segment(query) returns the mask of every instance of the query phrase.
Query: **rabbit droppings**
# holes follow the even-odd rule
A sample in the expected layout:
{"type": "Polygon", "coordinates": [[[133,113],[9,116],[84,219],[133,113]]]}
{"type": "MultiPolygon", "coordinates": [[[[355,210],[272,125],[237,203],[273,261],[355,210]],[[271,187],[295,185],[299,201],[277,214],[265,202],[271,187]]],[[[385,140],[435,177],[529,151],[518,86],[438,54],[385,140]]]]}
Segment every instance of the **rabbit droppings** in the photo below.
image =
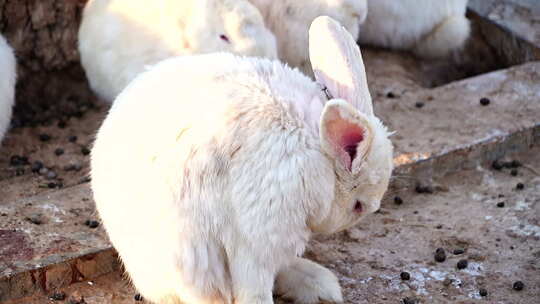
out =
{"type": "Polygon", "coordinates": [[[338,21],[347,29],[354,39],[358,38],[359,25],[365,21],[367,12],[367,7],[366,0],[281,0],[277,1],[261,0],[248,0],[260,10],[265,20],[266,24],[272,31],[276,37],[278,48],[278,55],[280,59],[286,62],[291,66],[300,68],[302,72],[309,76],[313,75],[309,61],[308,46],[308,32],[311,22],[317,17],[323,15],[328,16],[338,21]]]}
{"type": "Polygon", "coordinates": [[[364,24],[360,26],[359,42],[367,44],[397,49],[413,51],[416,55],[427,58],[442,58],[448,56],[451,52],[462,48],[470,34],[470,24],[465,15],[467,0],[383,0],[368,0],[368,15],[364,24]]]}
{"type": "Polygon", "coordinates": [[[16,75],[16,60],[12,49],[4,38],[0,33],[0,144],[11,122],[12,109],[14,102],[16,75]]]}
{"type": "Polygon", "coordinates": [[[84,9],[83,18],[79,31],[79,48],[82,63],[91,87],[96,94],[107,102],[112,102],[134,77],[147,67],[171,56],[223,51],[252,56],[277,57],[276,43],[273,34],[265,27],[263,18],[257,9],[245,0],[90,0],[84,9]]]}
{"type": "Polygon", "coordinates": [[[117,250],[135,286],[145,298],[155,303],[231,303],[242,304],[273,303],[272,290],[299,303],[316,303],[319,299],[340,302],[342,297],[337,278],[328,269],[300,257],[312,233],[333,233],[354,225],[364,216],[377,210],[388,185],[393,165],[393,148],[386,129],[373,112],[364,69],[359,49],[351,35],[330,17],[318,17],[310,28],[310,52],[317,83],[279,61],[221,53],[179,57],[165,60],[140,75],[118,96],[97,135],[91,158],[92,187],[97,209],[110,239],[117,250]],[[334,96],[328,102],[325,94],[334,96]]]}

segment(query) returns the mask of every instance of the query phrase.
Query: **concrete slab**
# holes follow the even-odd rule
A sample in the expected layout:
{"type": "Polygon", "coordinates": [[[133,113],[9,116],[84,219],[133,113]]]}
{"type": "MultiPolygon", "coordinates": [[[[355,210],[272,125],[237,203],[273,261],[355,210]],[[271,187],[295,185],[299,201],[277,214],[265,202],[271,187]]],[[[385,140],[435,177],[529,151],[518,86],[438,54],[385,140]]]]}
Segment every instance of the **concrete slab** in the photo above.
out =
{"type": "Polygon", "coordinates": [[[492,21],[508,29],[508,31],[513,33],[540,49],[540,3],[536,0],[469,0],[468,7],[478,13],[483,17],[492,21]]]}
{"type": "Polygon", "coordinates": [[[408,165],[425,167],[421,170],[415,170],[417,175],[428,179],[433,175],[441,176],[451,171],[473,166],[479,161],[490,161],[502,156],[507,149],[518,149],[526,147],[538,139],[540,125],[540,62],[533,62],[505,70],[497,71],[430,90],[421,90],[406,92],[399,98],[391,98],[379,99],[375,104],[375,111],[389,127],[397,132],[392,139],[396,148],[396,164],[405,166],[396,171],[404,173],[408,165]],[[479,102],[483,98],[489,98],[489,105],[484,106],[479,102]]]}
{"type": "Polygon", "coordinates": [[[102,250],[110,247],[103,229],[90,221],[97,220],[90,189],[86,184],[58,191],[50,191],[37,196],[0,204],[0,301],[28,295],[40,290],[52,290],[78,281],[90,279],[117,269],[118,264],[114,252],[102,250]]]}
{"type": "Polygon", "coordinates": [[[470,17],[478,23],[482,35],[495,52],[505,59],[507,65],[513,65],[535,60],[540,60],[540,2],[533,0],[470,0],[468,5],[470,12],[470,17]]]}

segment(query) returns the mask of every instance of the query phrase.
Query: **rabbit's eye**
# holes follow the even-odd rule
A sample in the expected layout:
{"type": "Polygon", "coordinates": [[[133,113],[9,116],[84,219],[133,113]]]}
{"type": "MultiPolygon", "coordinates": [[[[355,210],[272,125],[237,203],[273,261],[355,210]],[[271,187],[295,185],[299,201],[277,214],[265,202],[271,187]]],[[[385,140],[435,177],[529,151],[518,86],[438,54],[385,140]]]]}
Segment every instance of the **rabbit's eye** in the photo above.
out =
{"type": "Polygon", "coordinates": [[[228,43],[230,43],[230,41],[228,37],[226,35],[222,34],[218,37],[224,41],[228,43]]]}
{"type": "Polygon", "coordinates": [[[354,211],[357,213],[361,213],[363,211],[363,207],[362,202],[357,200],[354,207],[354,211]]]}

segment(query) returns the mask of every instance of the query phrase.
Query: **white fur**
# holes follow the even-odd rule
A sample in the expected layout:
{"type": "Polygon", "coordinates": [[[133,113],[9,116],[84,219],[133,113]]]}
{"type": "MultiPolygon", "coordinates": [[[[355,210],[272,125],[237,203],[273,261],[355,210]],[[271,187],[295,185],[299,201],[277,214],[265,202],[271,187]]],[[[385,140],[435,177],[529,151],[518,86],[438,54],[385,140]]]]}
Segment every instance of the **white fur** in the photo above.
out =
{"type": "Polygon", "coordinates": [[[0,142],[1,142],[9,126],[11,118],[15,95],[16,71],[16,60],[12,49],[4,38],[0,33],[0,142]]]}
{"type": "Polygon", "coordinates": [[[367,10],[366,0],[248,0],[260,10],[265,20],[266,24],[272,31],[276,37],[278,48],[278,55],[280,59],[295,67],[300,68],[306,75],[312,75],[309,59],[308,48],[308,30],[311,23],[318,16],[328,16],[340,22],[350,33],[356,39],[358,36],[359,24],[363,23],[366,18],[367,10]]]}
{"type": "MultiPolygon", "coordinates": [[[[277,61],[247,57],[238,57],[229,53],[216,53],[167,59],[139,76],[118,96],[97,135],[91,158],[92,187],[97,209],[111,241],[117,250],[134,284],[145,298],[155,303],[228,303],[245,304],[272,303],[272,290],[277,276],[276,290],[302,303],[314,303],[320,300],[341,301],[341,292],[335,276],[320,266],[297,258],[301,256],[312,232],[332,233],[354,225],[364,216],[378,209],[392,171],[392,146],[385,128],[375,116],[360,112],[344,101],[334,100],[327,102],[320,84],[277,61]],[[341,136],[349,131],[331,127],[335,123],[338,127],[343,124],[372,130],[372,139],[359,164],[353,161],[353,171],[346,168],[336,154],[341,136]],[[295,293],[283,285],[298,280],[295,286],[305,288],[295,293]],[[357,201],[363,201],[364,212],[354,211],[357,201]],[[326,116],[336,110],[343,116],[326,116]],[[319,129],[331,129],[328,133],[319,129]]],[[[325,27],[340,27],[328,17],[319,17],[312,23],[313,34],[326,35],[325,27]]],[[[357,47],[350,35],[327,36],[326,44],[342,43],[336,40],[348,40],[347,45],[357,47]]],[[[354,95],[350,92],[331,92],[337,99],[354,95]]],[[[350,72],[323,81],[344,81],[350,72]]],[[[338,58],[355,52],[327,53],[338,58]]],[[[358,66],[358,58],[352,57],[348,64],[358,66]]]]}
{"type": "Polygon", "coordinates": [[[447,56],[453,51],[458,50],[463,47],[470,34],[470,25],[468,20],[465,16],[467,0],[368,0],[368,8],[369,12],[366,21],[360,28],[359,41],[364,44],[372,45],[403,50],[410,50],[420,56],[430,58],[439,58],[447,56]]]}
{"type": "Polygon", "coordinates": [[[274,35],[264,25],[264,21],[258,10],[245,0],[90,0],[84,9],[83,18],[79,31],[79,49],[81,56],[81,61],[92,88],[103,100],[111,102],[131,80],[148,66],[172,56],[224,51],[244,55],[277,58],[277,53],[274,35]],[[225,35],[228,41],[219,37],[225,35]]]}
{"type": "Polygon", "coordinates": [[[300,304],[318,303],[321,300],[329,301],[339,303],[344,302],[337,277],[329,270],[313,262],[303,258],[296,258],[289,266],[277,275],[274,289],[276,293],[286,299],[290,299],[295,300],[295,303],[300,304]]]}

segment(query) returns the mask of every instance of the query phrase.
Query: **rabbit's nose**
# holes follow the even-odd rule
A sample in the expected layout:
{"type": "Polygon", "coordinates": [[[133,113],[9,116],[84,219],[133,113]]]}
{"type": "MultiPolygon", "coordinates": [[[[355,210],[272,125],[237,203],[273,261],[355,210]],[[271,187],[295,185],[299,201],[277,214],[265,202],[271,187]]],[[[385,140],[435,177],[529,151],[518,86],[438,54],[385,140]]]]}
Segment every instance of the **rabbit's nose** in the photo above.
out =
{"type": "Polygon", "coordinates": [[[362,202],[357,200],[354,207],[354,211],[357,213],[362,213],[363,209],[363,204],[362,202]]]}

